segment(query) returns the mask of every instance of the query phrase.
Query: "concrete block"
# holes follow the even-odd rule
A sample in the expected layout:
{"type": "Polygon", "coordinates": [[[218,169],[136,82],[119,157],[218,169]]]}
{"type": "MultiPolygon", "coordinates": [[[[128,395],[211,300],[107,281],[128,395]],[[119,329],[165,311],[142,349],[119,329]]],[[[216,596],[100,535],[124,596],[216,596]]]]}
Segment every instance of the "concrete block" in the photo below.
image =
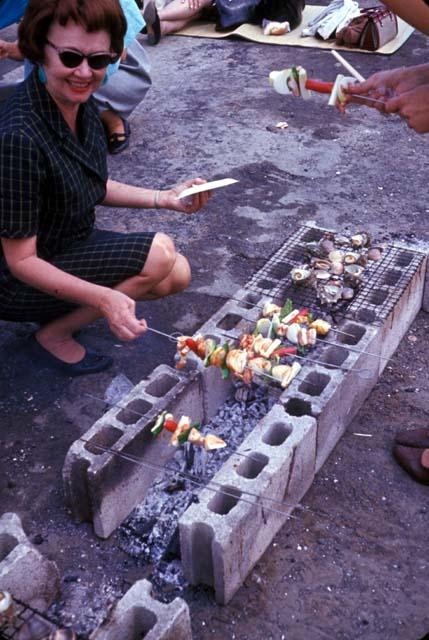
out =
{"type": "Polygon", "coordinates": [[[192,640],[191,626],[188,606],[180,597],[168,604],[163,604],[154,599],[151,594],[152,586],[150,582],[144,579],[135,583],[119,601],[111,611],[108,617],[100,627],[91,634],[90,640],[139,640],[143,638],[147,640],[192,640]]]}
{"type": "Polygon", "coordinates": [[[365,326],[356,322],[345,321],[339,329],[352,334],[354,338],[338,335],[333,339],[329,333],[330,345],[321,343],[314,355],[310,352],[309,357],[326,364],[304,364],[299,375],[279,398],[288,416],[313,416],[317,422],[317,441],[316,472],[320,469],[344,432],[347,426],[354,417],[378,380],[379,370],[379,355],[381,348],[378,328],[365,326]],[[358,350],[368,352],[358,354],[358,350]]]}
{"type": "Polygon", "coordinates": [[[262,420],[215,476],[210,486],[200,493],[198,504],[191,505],[179,520],[179,525],[182,561],[186,577],[191,584],[206,584],[214,587],[217,603],[227,604],[271,542],[273,538],[312,483],[315,470],[316,436],[316,421],[311,417],[289,417],[280,405],[276,405],[262,420]]]}
{"type": "Polygon", "coordinates": [[[139,383],[121,403],[121,407],[114,407],[100,418],[80,439],[74,442],[67,454],[63,469],[63,477],[66,501],[71,508],[75,519],[79,521],[93,521],[95,534],[102,538],[107,538],[143,499],[152,483],[162,472],[162,468],[174,455],[175,449],[168,444],[170,436],[165,432],[155,439],[149,432],[157,416],[163,410],[171,411],[175,415],[190,415],[196,421],[202,421],[204,417],[201,388],[201,375],[193,369],[185,374],[162,364],[154,370],[148,379],[139,383]],[[115,455],[116,451],[146,461],[147,467],[115,455]]]}
{"type": "MultiPolygon", "coordinates": [[[[406,261],[409,258],[415,265],[415,271],[413,275],[409,280],[406,287],[397,301],[394,308],[386,319],[380,330],[380,340],[382,345],[381,354],[384,358],[390,358],[394,353],[424,303],[424,293],[428,258],[412,252],[408,252],[404,251],[398,258],[398,267],[401,266],[400,260],[406,261]]],[[[387,363],[386,359],[380,363],[380,370],[380,375],[387,363]]]]}
{"type": "Polygon", "coordinates": [[[29,541],[23,530],[20,518],[15,513],[5,513],[0,518],[0,589],[8,591],[15,597],[27,604],[41,611],[45,611],[59,595],[60,581],[59,571],[55,563],[44,558],[39,552],[29,541]]]}
{"type": "Polygon", "coordinates": [[[426,261],[426,266],[425,283],[424,287],[422,304],[422,308],[425,312],[429,313],[429,259],[427,256],[426,261]]]}

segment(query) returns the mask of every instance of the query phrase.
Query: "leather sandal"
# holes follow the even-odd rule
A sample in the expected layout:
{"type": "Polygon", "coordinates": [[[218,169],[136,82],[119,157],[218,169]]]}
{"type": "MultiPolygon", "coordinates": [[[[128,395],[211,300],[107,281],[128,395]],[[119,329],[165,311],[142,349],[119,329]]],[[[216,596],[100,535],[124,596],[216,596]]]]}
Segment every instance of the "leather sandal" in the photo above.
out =
{"type": "Polygon", "coordinates": [[[98,354],[90,349],[86,349],[86,353],[82,359],[75,363],[68,363],[58,358],[45,349],[36,339],[35,334],[31,334],[30,339],[31,354],[36,364],[55,369],[73,377],[91,374],[100,372],[110,367],[113,363],[113,359],[109,356],[98,354]]]}
{"type": "Polygon", "coordinates": [[[121,118],[124,128],[124,132],[120,133],[115,132],[111,133],[106,129],[107,142],[108,148],[109,153],[113,155],[118,154],[125,150],[129,146],[129,142],[131,131],[130,125],[126,119],[121,118]]]}
{"type": "Polygon", "coordinates": [[[399,445],[395,445],[393,449],[393,455],[400,466],[414,479],[422,484],[429,485],[429,449],[423,449],[416,447],[411,447],[399,445]]]}

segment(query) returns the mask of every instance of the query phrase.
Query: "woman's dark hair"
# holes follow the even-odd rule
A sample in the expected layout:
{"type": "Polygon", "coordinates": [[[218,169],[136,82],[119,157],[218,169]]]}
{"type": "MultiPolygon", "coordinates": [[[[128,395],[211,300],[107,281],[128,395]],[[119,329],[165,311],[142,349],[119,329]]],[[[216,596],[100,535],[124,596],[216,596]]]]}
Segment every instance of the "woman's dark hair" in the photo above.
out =
{"type": "Polygon", "coordinates": [[[42,63],[44,59],[44,50],[46,43],[47,35],[52,24],[56,22],[63,26],[70,20],[81,26],[88,32],[93,32],[103,30],[109,33],[111,38],[111,49],[119,56],[123,50],[123,41],[127,27],[127,23],[118,0],[30,0],[18,30],[18,40],[19,48],[25,58],[34,63],[42,63]]]}

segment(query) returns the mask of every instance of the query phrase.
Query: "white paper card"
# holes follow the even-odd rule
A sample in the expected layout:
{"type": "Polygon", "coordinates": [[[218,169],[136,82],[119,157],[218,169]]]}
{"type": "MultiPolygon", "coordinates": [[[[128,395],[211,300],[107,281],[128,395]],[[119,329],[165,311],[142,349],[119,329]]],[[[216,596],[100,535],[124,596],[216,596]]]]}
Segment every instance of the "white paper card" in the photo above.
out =
{"type": "Polygon", "coordinates": [[[178,199],[180,199],[202,192],[219,188],[227,186],[238,182],[238,180],[229,178],[222,179],[206,183],[193,185],[192,187],[188,188],[183,191],[178,195],[178,199]]]}

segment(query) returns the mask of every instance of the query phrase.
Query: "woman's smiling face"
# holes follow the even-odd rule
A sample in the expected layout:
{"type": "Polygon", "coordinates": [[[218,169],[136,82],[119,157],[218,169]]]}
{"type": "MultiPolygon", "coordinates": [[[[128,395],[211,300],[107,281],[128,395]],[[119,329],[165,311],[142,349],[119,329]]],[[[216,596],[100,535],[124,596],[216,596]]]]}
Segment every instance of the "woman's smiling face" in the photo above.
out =
{"type": "Polygon", "coordinates": [[[91,95],[100,87],[107,69],[95,70],[90,67],[87,59],[83,59],[80,65],[74,68],[67,68],[61,61],[55,47],[62,49],[72,49],[85,55],[110,52],[110,36],[107,31],[88,32],[79,24],[69,21],[64,27],[54,22],[49,31],[44,52],[45,58],[43,66],[47,79],[46,87],[51,95],[60,107],[72,109],[87,101],[91,95]]]}

